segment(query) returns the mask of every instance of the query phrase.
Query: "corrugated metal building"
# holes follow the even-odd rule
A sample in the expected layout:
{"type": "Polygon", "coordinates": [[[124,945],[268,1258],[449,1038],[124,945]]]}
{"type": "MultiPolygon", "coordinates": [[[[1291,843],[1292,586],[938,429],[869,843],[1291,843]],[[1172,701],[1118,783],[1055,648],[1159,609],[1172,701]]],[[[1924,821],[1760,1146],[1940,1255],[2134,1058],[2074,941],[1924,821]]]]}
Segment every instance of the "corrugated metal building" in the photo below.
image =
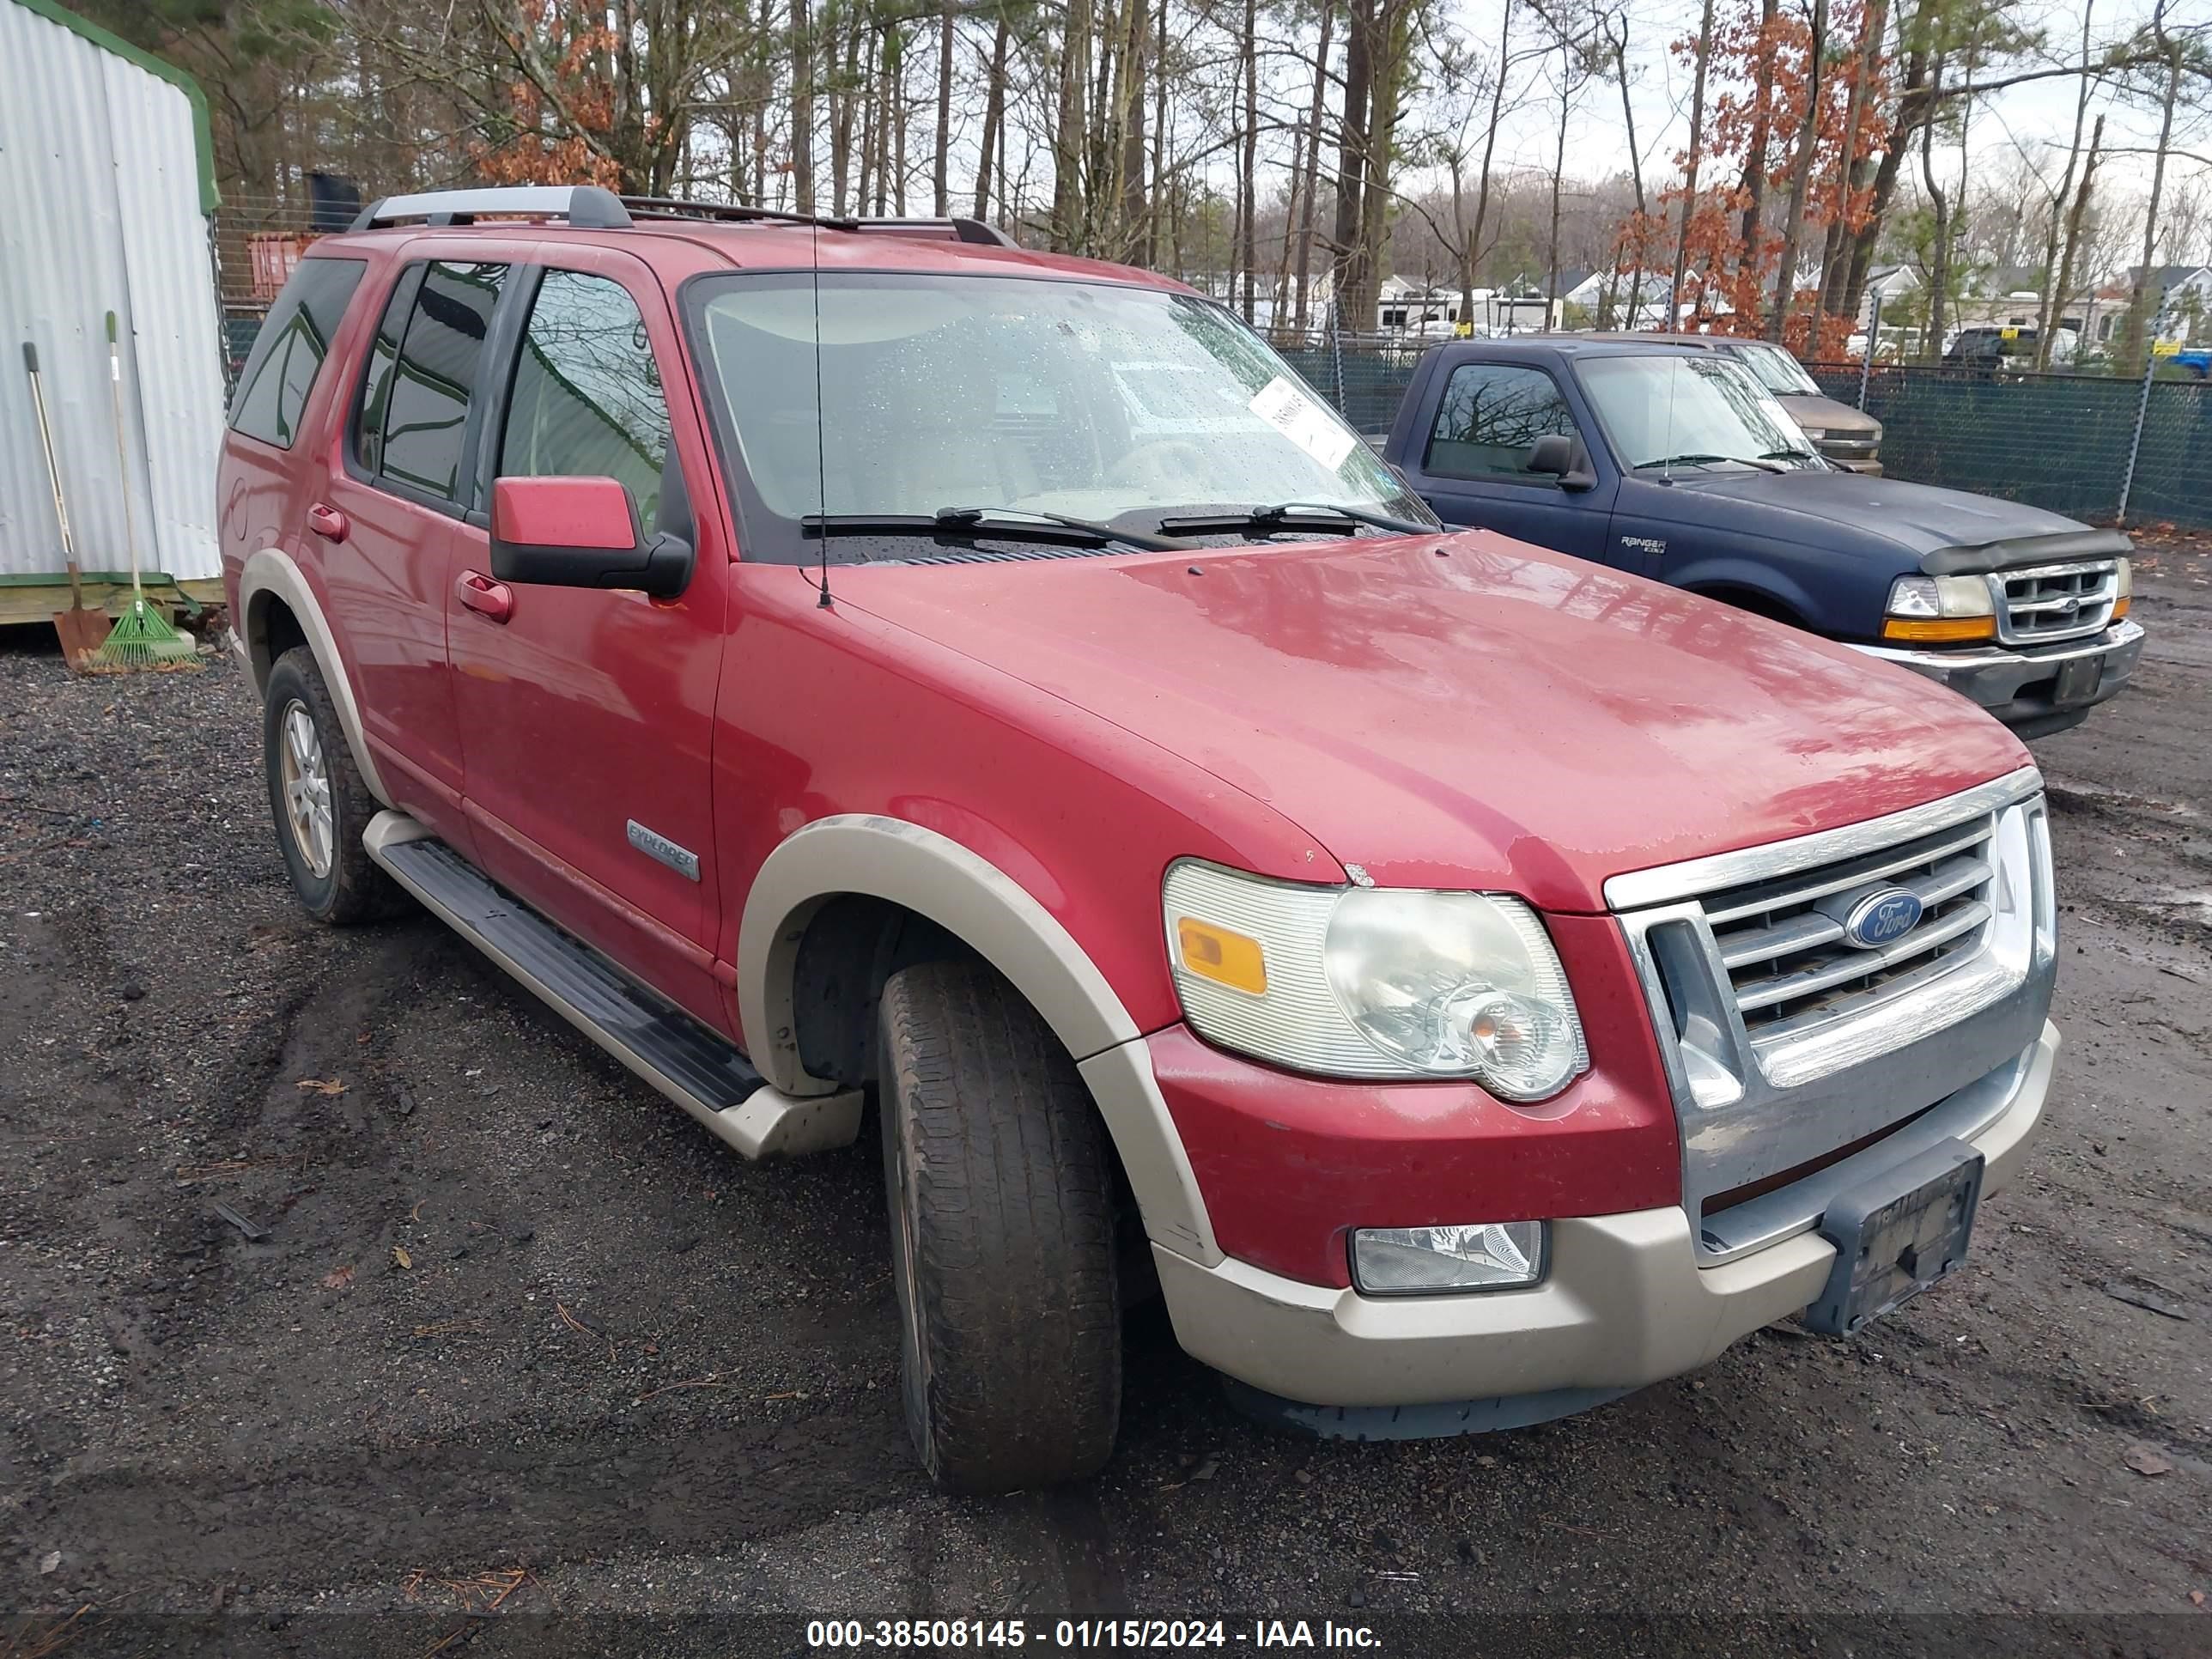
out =
{"type": "Polygon", "coordinates": [[[125,492],[133,508],[142,565],[201,592],[221,574],[215,532],[215,474],[225,396],[208,222],[216,201],[205,100],[190,77],[68,12],[52,0],[0,0],[0,621],[42,616],[64,563],[21,350],[25,340],[36,345],[77,556],[88,574],[128,572],[125,492]],[[106,314],[117,313],[123,343],[124,455],[118,458],[111,400],[106,314]]]}

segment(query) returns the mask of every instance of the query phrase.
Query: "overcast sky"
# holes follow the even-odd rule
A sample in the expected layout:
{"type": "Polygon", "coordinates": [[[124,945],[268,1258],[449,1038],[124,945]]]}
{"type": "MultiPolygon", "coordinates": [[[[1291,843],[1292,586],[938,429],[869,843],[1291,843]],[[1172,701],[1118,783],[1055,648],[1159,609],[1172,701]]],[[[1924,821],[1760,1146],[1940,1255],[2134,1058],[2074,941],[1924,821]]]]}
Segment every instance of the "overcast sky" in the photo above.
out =
{"type": "MultiPolygon", "coordinates": [[[[1692,68],[1667,51],[1667,42],[1694,34],[1698,19],[1696,0],[1663,0],[1662,7],[1640,8],[1640,40],[1631,41],[1630,63],[1638,139],[1648,181],[1669,174],[1687,136],[1692,68]]],[[[2064,76],[2007,89],[1978,101],[1969,132],[1970,149],[1988,182],[2016,145],[2055,178],[2064,166],[2073,129],[2078,81],[2064,76]]],[[[1567,172],[1586,177],[1624,169],[1629,160],[1619,91],[1610,82],[1585,84],[1570,126],[1567,172]]],[[[1540,81],[1500,127],[1498,164],[1549,170],[1558,137],[1556,92],[1540,81]]],[[[2094,96],[2089,117],[2106,113],[2106,145],[2154,147],[2160,112],[2148,99],[2123,99],[2102,89],[2094,96]]],[[[2153,0],[2094,0],[2093,39],[2100,45],[2148,21],[2153,0]]],[[[2069,59],[2079,53],[2081,10],[2078,5],[2046,4],[2029,15],[2041,19],[2056,58],[2069,59]]],[[[1502,0],[1457,0],[1453,12],[1463,31],[1494,53],[1502,0]]],[[[2112,155],[2100,170],[2109,186],[2148,192],[2152,156],[2112,155]]],[[[2177,120],[2175,147],[2212,152],[2211,122],[2185,111],[2177,120]]],[[[2212,170],[2178,157],[2170,165],[2169,179],[2203,175],[2212,170]]],[[[2195,6],[2212,7],[2212,0],[2183,0],[2169,6],[2168,18],[2181,21],[2195,6]]],[[[1939,176],[1957,168],[1956,149],[1936,152],[1939,176]]]]}

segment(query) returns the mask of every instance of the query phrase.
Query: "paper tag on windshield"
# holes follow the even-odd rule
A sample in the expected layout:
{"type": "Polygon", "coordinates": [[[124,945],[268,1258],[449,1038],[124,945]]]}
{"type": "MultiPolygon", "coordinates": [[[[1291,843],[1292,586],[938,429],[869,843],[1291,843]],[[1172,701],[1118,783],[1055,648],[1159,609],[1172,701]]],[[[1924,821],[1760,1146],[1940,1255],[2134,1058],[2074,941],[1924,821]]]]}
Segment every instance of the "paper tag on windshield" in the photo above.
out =
{"type": "Polygon", "coordinates": [[[1331,471],[1340,466],[1358,441],[1286,378],[1278,376],[1251,398],[1248,406],[1331,471]]]}

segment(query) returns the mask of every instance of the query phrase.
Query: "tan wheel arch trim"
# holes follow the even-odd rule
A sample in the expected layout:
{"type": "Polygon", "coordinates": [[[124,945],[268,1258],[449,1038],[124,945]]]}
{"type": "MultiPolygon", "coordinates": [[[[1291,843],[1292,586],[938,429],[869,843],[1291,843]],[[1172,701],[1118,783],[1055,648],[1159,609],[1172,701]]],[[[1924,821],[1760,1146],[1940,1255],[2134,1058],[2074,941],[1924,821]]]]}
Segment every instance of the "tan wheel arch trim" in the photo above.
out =
{"type": "Polygon", "coordinates": [[[765,861],[747,896],[741,921],[736,966],[739,1012],[752,1064],[777,1088],[793,1097],[829,1092],[836,1085],[805,1073],[795,1042],[793,994],[798,945],[818,908],[839,894],[861,894],[897,903],[939,924],[976,951],[1037,1009],[1076,1060],[1109,1128],[1154,1243],[1212,1265],[1220,1258],[1187,1156],[1154,1078],[1142,1035],[1112,988],[1060,922],[1019,884],[970,849],[937,832],[896,817],[857,814],[817,819],[788,836],[765,861]]]}
{"type": "Polygon", "coordinates": [[[264,693],[273,663],[269,653],[266,630],[257,613],[264,611],[264,597],[282,600],[298,621],[320,668],[359,774],[373,797],[383,806],[392,806],[365,736],[349,675],[315,595],[294,560],[279,548],[264,548],[249,556],[240,575],[238,634],[242,637],[257,693],[264,693]]]}

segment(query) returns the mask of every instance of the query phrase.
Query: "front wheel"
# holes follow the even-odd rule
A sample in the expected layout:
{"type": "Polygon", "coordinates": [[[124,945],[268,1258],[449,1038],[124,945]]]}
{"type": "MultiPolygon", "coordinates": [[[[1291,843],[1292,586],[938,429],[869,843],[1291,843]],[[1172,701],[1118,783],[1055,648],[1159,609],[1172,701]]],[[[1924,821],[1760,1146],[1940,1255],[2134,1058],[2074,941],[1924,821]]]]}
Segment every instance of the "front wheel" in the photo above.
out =
{"type": "Polygon", "coordinates": [[[878,1016],[879,1091],[895,1286],[902,1328],[902,1392],[908,1430],[923,1467],[943,1489],[997,1494],[1086,1477],[1110,1456],[1119,1419],[1121,1360],[1112,1162],[1101,1122],[1074,1064],[1048,1026],[1002,978],[981,964],[947,962],[907,968],[885,983],[878,1016]]]}
{"type": "Polygon", "coordinates": [[[319,921],[343,926],[389,914],[402,905],[401,891],[365,850],[361,839],[378,806],[359,774],[319,665],[305,646],[285,652],[272,667],[264,693],[264,767],[277,839],[295,892],[306,909],[319,921]]]}

